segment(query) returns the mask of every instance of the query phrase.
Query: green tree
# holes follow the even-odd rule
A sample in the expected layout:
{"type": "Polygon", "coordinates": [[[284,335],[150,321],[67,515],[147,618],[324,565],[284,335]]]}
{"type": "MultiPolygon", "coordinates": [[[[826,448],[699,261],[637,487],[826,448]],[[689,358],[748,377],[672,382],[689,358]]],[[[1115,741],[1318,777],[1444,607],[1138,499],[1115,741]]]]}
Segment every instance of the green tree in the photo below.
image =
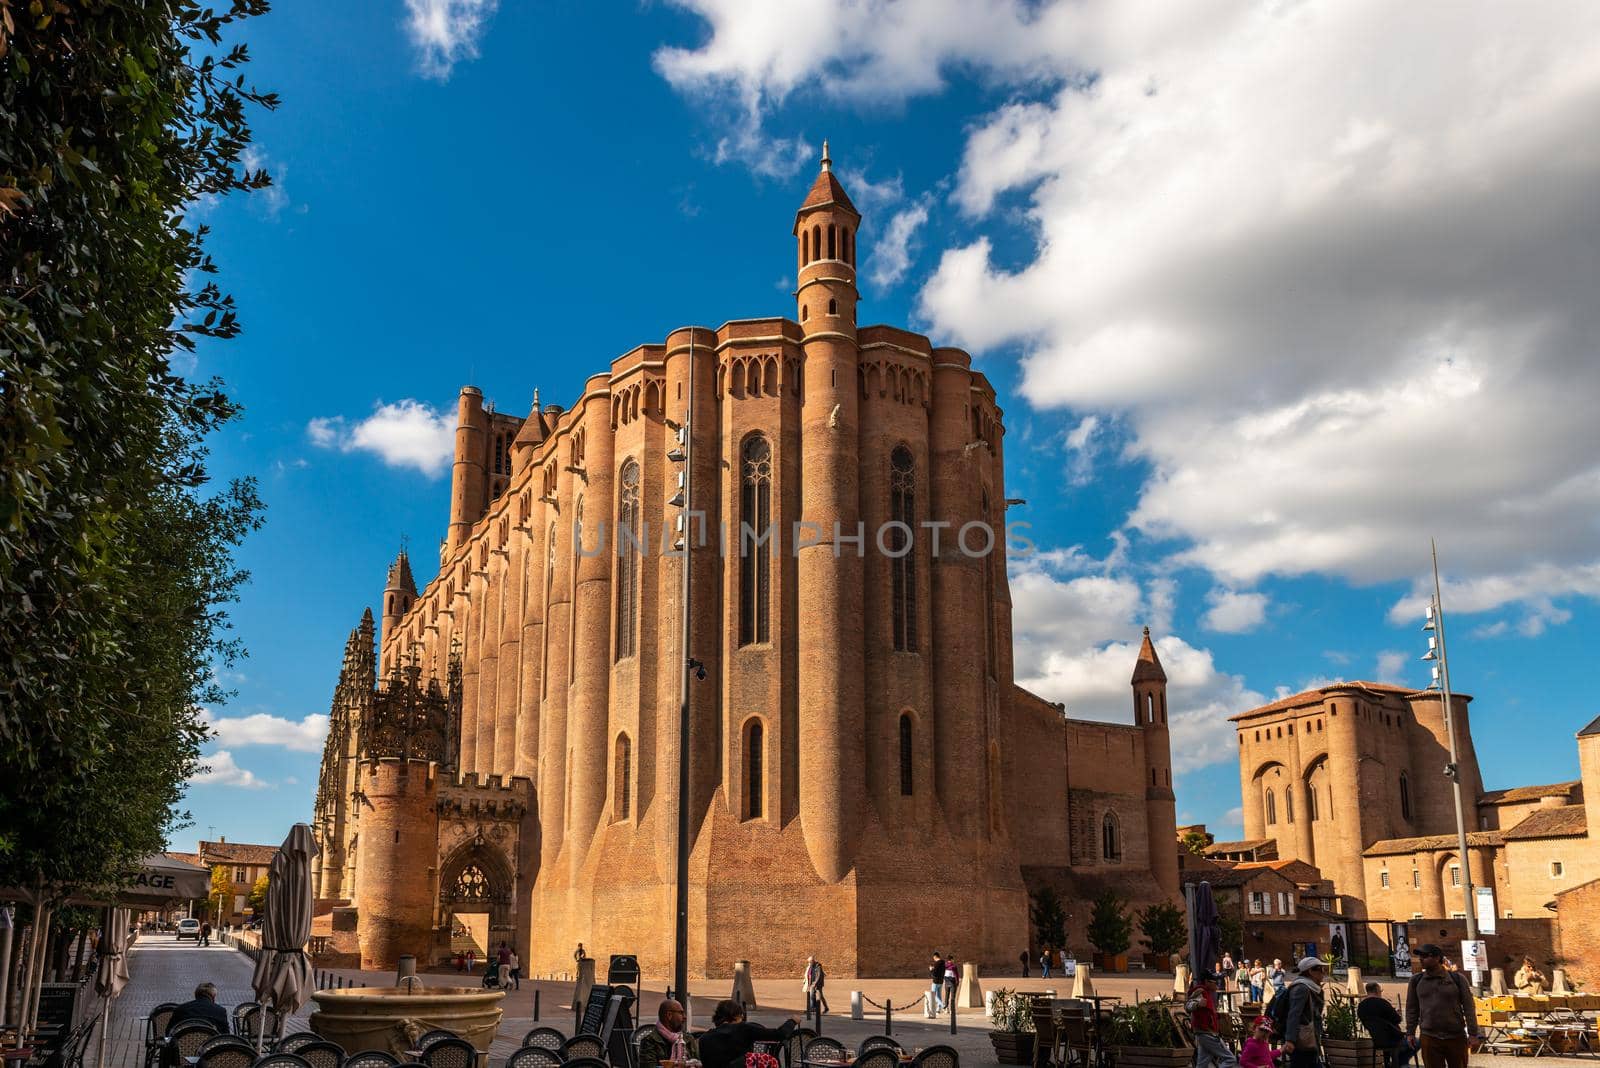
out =
{"type": "Polygon", "coordinates": [[[1241,918],[1231,912],[1221,911],[1218,923],[1221,941],[1221,949],[1230,952],[1236,952],[1242,947],[1244,937],[1243,924],[1241,918]]]}
{"type": "Polygon", "coordinates": [[[220,923],[231,911],[232,883],[228,868],[218,865],[211,868],[210,892],[208,898],[208,910],[213,923],[220,923]]]}
{"type": "Polygon", "coordinates": [[[248,895],[247,901],[254,914],[261,915],[264,911],[269,885],[269,876],[263,873],[254,883],[248,895]]]}
{"type": "Polygon", "coordinates": [[[1139,913],[1139,925],[1152,953],[1161,956],[1171,956],[1184,949],[1187,943],[1187,927],[1183,911],[1170,902],[1159,902],[1148,907],[1139,913]]]}
{"type": "Polygon", "coordinates": [[[1192,830],[1184,833],[1179,843],[1191,854],[1197,856],[1203,855],[1208,845],[1210,845],[1205,834],[1192,830]]]}
{"type": "Polygon", "coordinates": [[[118,880],[186,818],[176,808],[205,734],[199,706],[224,699],[214,674],[241,651],[225,637],[225,605],[244,579],[230,552],[259,521],[259,501],[249,480],[206,494],[203,438],[238,411],[216,382],[189,382],[171,364],[200,338],[229,339],[240,329],[231,299],[211,280],[216,268],[203,249],[205,230],[183,214],[200,199],[268,185],[267,174],[240,166],[251,137],[247,108],[276,106],[276,98],[245,85],[246,46],[222,42],[241,20],[268,10],[266,0],[232,0],[218,13],[193,0],[65,0],[31,5],[0,0],[0,885],[49,886],[55,892],[118,880]]]}
{"type": "Polygon", "coordinates": [[[1045,886],[1033,894],[1030,915],[1038,946],[1062,949],[1066,942],[1066,915],[1059,896],[1054,890],[1045,886]]]}
{"type": "Polygon", "coordinates": [[[1115,956],[1126,952],[1131,943],[1133,921],[1127,912],[1125,902],[1113,890],[1106,890],[1095,900],[1087,930],[1089,941],[1099,953],[1115,956]]]}

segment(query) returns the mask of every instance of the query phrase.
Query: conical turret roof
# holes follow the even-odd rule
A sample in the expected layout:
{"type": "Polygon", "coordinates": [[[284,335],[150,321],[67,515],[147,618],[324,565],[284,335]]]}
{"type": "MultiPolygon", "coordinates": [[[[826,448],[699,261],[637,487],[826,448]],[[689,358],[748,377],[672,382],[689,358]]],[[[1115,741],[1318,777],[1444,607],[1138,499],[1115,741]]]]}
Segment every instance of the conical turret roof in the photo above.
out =
{"type": "MultiPolygon", "coordinates": [[[[396,559],[390,566],[388,573],[386,590],[397,590],[414,596],[416,592],[415,582],[409,563],[408,553],[402,549],[396,559]]],[[[370,616],[370,607],[367,614],[370,616]]]]}
{"type": "Polygon", "coordinates": [[[1150,637],[1149,627],[1144,627],[1143,638],[1131,681],[1135,684],[1148,681],[1167,682],[1167,677],[1157,655],[1150,637]]]}
{"type": "Polygon", "coordinates": [[[513,441],[512,447],[513,451],[528,447],[536,447],[544,441],[548,433],[540,403],[539,392],[536,387],[534,394],[532,408],[513,441]]]}
{"type": "Polygon", "coordinates": [[[819,173],[797,213],[796,229],[801,217],[817,209],[831,206],[841,208],[859,219],[860,215],[832,169],[832,164],[828,149],[828,144],[825,140],[819,173]]]}

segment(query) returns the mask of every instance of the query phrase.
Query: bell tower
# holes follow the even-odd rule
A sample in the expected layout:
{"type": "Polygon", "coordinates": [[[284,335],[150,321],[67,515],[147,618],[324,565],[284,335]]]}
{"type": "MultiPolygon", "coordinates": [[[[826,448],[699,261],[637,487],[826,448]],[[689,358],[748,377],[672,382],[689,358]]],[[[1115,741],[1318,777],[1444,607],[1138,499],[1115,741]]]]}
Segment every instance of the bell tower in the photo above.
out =
{"type": "Polygon", "coordinates": [[[828,143],[824,141],[819,173],[798,211],[794,228],[798,256],[796,296],[800,323],[807,333],[826,331],[855,335],[858,292],[856,287],[857,237],[861,218],[832,169],[828,143]]]}
{"type": "Polygon", "coordinates": [[[1144,736],[1146,818],[1150,869],[1162,891],[1172,899],[1179,897],[1175,797],[1171,784],[1171,756],[1166,697],[1167,679],[1146,626],[1132,677],[1135,719],[1144,736]]]}
{"type": "MultiPolygon", "coordinates": [[[[385,641],[390,638],[418,595],[407,552],[403,547],[388,570],[386,584],[383,596],[381,640],[385,641]]],[[[384,664],[384,670],[392,665],[384,664]]]]}

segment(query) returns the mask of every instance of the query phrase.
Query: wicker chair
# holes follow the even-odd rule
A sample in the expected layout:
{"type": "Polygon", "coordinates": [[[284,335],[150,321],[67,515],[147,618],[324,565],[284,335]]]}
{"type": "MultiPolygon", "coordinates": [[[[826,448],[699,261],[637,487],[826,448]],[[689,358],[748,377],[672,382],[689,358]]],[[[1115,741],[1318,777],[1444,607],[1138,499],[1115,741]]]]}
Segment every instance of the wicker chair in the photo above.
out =
{"type": "Polygon", "coordinates": [[[233,1032],[237,1035],[243,1036],[243,1020],[249,1015],[259,1010],[261,1006],[259,1002],[253,1001],[245,1001],[236,1005],[232,1012],[233,1032]]]}
{"type": "Polygon", "coordinates": [[[256,1060],[256,1052],[250,1045],[241,1041],[235,1040],[202,1050],[198,1057],[197,1068],[251,1068],[256,1060]]]}
{"type": "Polygon", "coordinates": [[[151,1068],[163,1044],[167,1027],[173,1014],[179,1006],[175,1003],[161,1003],[154,1007],[147,1018],[147,1024],[145,1042],[145,1068],[151,1068]]]}
{"type": "Polygon", "coordinates": [[[296,1054],[279,1052],[265,1055],[256,1061],[254,1068],[310,1068],[309,1063],[296,1054]]]}
{"type": "Polygon", "coordinates": [[[581,1034],[566,1040],[563,1044],[560,1052],[564,1062],[582,1058],[605,1059],[606,1053],[605,1046],[597,1035],[581,1034]]]}
{"type": "Polygon", "coordinates": [[[564,1062],[564,1068],[611,1068],[605,1060],[594,1057],[577,1057],[564,1062]]]}
{"type": "Polygon", "coordinates": [[[446,1029],[433,1029],[423,1033],[417,1040],[415,1049],[426,1051],[434,1043],[441,1040],[461,1037],[456,1033],[446,1029]]]}
{"type": "Polygon", "coordinates": [[[782,1060],[786,1068],[801,1068],[806,1043],[816,1037],[815,1032],[808,1029],[795,1029],[784,1043],[782,1060]]]}
{"type": "Polygon", "coordinates": [[[184,1058],[198,1056],[200,1050],[206,1041],[217,1034],[216,1030],[210,1023],[202,1021],[191,1021],[181,1024],[175,1028],[168,1037],[171,1045],[180,1061],[184,1058]]]}
{"type": "Polygon", "coordinates": [[[834,1039],[825,1037],[815,1037],[805,1044],[803,1058],[806,1062],[815,1063],[821,1061],[844,1063],[850,1059],[849,1051],[842,1043],[834,1039]]]}
{"type": "Polygon", "coordinates": [[[368,1049],[350,1055],[343,1061],[343,1068],[393,1068],[399,1063],[398,1059],[388,1051],[368,1049]]]}
{"type": "Polygon", "coordinates": [[[895,1039],[888,1035],[872,1035],[862,1040],[858,1047],[858,1055],[863,1055],[872,1049],[879,1048],[887,1048],[903,1053],[903,1048],[895,1039]]]}
{"type": "Polygon", "coordinates": [[[534,1046],[524,1046],[511,1054],[505,1061],[504,1068],[562,1068],[563,1062],[558,1053],[547,1048],[534,1046]]]}
{"type": "Polygon", "coordinates": [[[285,1036],[276,1043],[275,1050],[279,1052],[295,1053],[300,1048],[311,1043],[322,1041],[322,1037],[313,1032],[303,1031],[285,1036]]]}
{"type": "Polygon", "coordinates": [[[523,1047],[539,1047],[559,1053],[567,1039],[564,1033],[554,1028],[541,1026],[532,1029],[525,1035],[522,1043],[523,1047]]]}
{"type": "Polygon", "coordinates": [[[232,1045],[242,1046],[250,1049],[253,1056],[254,1050],[247,1041],[240,1037],[232,1034],[215,1034],[204,1042],[200,1047],[196,1055],[203,1056],[215,1049],[232,1045]]]}
{"type": "Polygon", "coordinates": [[[959,1054],[954,1048],[947,1045],[939,1045],[926,1048],[917,1054],[913,1062],[913,1068],[959,1068],[959,1054]]]}
{"type": "Polygon", "coordinates": [[[424,1051],[419,1059],[430,1068],[476,1068],[477,1060],[477,1051],[470,1042],[459,1038],[446,1038],[434,1042],[424,1051]]]}
{"type": "Polygon", "coordinates": [[[341,1068],[345,1057],[345,1052],[342,1047],[330,1041],[321,1040],[302,1045],[295,1051],[297,1055],[309,1063],[314,1068],[341,1068]]]}
{"type": "Polygon", "coordinates": [[[853,1068],[900,1068],[900,1055],[897,1048],[878,1047],[867,1051],[859,1056],[854,1062],[853,1068]]]}

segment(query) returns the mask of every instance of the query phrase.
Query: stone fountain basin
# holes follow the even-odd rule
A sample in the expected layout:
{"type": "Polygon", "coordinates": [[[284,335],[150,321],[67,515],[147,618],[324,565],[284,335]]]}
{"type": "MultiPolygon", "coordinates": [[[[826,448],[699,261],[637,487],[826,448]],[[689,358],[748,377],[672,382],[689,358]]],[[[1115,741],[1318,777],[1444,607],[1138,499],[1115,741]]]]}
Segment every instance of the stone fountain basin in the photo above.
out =
{"type": "Polygon", "coordinates": [[[350,1053],[365,1050],[386,1050],[408,1061],[405,1053],[420,1034],[431,1029],[448,1029],[471,1043],[479,1052],[487,1052],[502,1019],[504,991],[479,987],[429,987],[418,984],[414,989],[369,987],[318,990],[311,995],[318,1008],[310,1016],[310,1029],[350,1053]]]}

